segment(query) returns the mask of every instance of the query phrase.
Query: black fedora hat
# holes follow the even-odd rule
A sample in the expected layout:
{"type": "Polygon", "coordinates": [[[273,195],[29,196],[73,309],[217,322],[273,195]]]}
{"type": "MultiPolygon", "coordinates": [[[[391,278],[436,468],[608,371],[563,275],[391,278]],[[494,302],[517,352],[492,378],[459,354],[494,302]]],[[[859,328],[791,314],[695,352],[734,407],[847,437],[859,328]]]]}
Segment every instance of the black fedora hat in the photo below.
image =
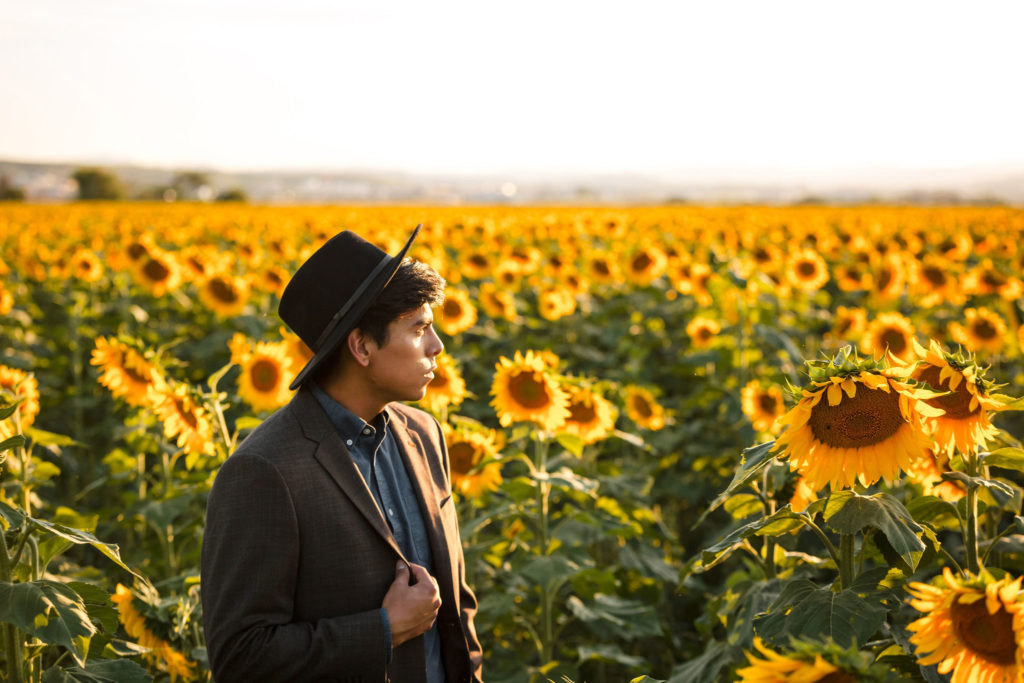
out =
{"type": "Polygon", "coordinates": [[[393,257],[349,230],[334,236],[312,254],[293,275],[282,294],[278,310],[281,318],[313,352],[314,356],[298,374],[288,388],[295,390],[325,359],[330,357],[391,279],[421,228],[422,223],[416,227],[399,253],[393,257]]]}

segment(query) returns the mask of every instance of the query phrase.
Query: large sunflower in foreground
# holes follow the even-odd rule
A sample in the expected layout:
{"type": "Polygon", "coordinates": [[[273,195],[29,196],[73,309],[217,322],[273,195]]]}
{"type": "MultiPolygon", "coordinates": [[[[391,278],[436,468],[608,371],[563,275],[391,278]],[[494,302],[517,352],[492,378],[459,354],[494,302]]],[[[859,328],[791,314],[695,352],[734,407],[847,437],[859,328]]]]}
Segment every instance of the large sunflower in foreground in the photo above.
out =
{"type": "Polygon", "coordinates": [[[591,444],[606,438],[614,429],[616,414],[614,406],[600,394],[592,389],[581,386],[569,386],[569,415],[564,426],[563,431],[579,436],[584,444],[591,444]]]}
{"type": "Polygon", "coordinates": [[[1024,604],[1021,600],[1021,578],[1012,579],[1008,576],[998,581],[984,571],[980,576],[957,580],[948,567],[943,569],[942,582],[935,585],[916,582],[909,584],[910,605],[924,615],[906,627],[913,633],[909,641],[915,645],[919,665],[937,664],[939,674],[952,674],[952,683],[1020,683],[1024,678],[1022,659],[1024,645],[1024,604]]]}
{"type": "Polygon", "coordinates": [[[944,414],[927,419],[927,426],[938,448],[950,457],[955,449],[963,453],[969,452],[977,446],[981,447],[999,431],[989,421],[989,413],[1001,409],[1004,404],[992,397],[991,392],[994,386],[984,375],[984,370],[978,366],[970,356],[956,355],[945,352],[936,341],[932,340],[927,350],[915,341],[914,346],[919,359],[912,372],[912,378],[929,386],[933,390],[945,394],[925,401],[930,405],[943,410],[944,414]]]}
{"type": "Polygon", "coordinates": [[[826,645],[811,642],[795,641],[792,649],[785,654],[777,653],[767,648],[759,638],[755,636],[754,643],[756,649],[762,654],[762,659],[747,652],[748,666],[737,670],[737,683],[863,683],[867,681],[884,681],[891,677],[881,666],[873,666],[869,657],[855,650],[843,650],[834,644],[826,645]]]}
{"type": "Polygon", "coordinates": [[[762,432],[771,431],[776,419],[782,416],[785,411],[784,399],[782,391],[779,387],[773,386],[764,387],[758,380],[753,380],[741,389],[741,405],[743,412],[750,420],[755,430],[762,432]]]}
{"type": "Polygon", "coordinates": [[[934,393],[913,386],[876,361],[859,359],[852,355],[847,346],[831,363],[812,366],[810,384],[802,390],[798,404],[778,420],[778,425],[787,427],[776,441],[776,448],[781,450],[780,456],[789,458],[792,469],[800,472],[812,488],[820,489],[828,482],[834,489],[852,486],[858,479],[865,487],[883,478],[894,479],[916,459],[921,458],[931,443],[922,426],[924,416],[940,414],[940,410],[924,403],[923,399],[934,397],[934,393]]]}
{"type": "Polygon", "coordinates": [[[635,385],[627,385],[625,389],[625,404],[627,416],[638,426],[655,431],[662,429],[666,422],[666,412],[664,408],[656,399],[651,390],[635,385]]]}
{"type": "MultiPolygon", "coordinates": [[[[34,376],[16,368],[0,365],[0,389],[10,394],[11,402],[20,399],[24,399],[19,408],[19,426],[22,431],[32,425],[40,409],[40,396],[37,382],[34,376]]],[[[16,434],[12,417],[0,422],[0,442],[16,434]]]]}
{"type": "Polygon", "coordinates": [[[252,346],[240,335],[236,335],[229,343],[232,353],[231,361],[241,367],[241,372],[238,382],[238,395],[257,411],[272,411],[282,406],[289,401],[293,393],[288,387],[294,375],[291,355],[285,342],[258,342],[252,346]]]}
{"type": "Polygon", "coordinates": [[[460,405],[467,395],[465,382],[458,369],[452,356],[445,352],[436,357],[436,368],[434,372],[434,377],[428,384],[424,397],[418,401],[420,405],[433,412],[437,413],[449,407],[460,405]]]}
{"type": "Polygon", "coordinates": [[[185,655],[178,651],[168,642],[152,632],[146,622],[145,616],[137,609],[134,603],[136,597],[130,589],[118,582],[115,594],[111,596],[111,600],[117,607],[120,621],[131,638],[148,650],[142,656],[153,662],[160,670],[168,673],[173,683],[180,677],[184,681],[194,680],[194,665],[185,655]]]}
{"type": "Polygon", "coordinates": [[[148,390],[153,383],[155,366],[145,358],[141,352],[125,343],[112,338],[98,337],[91,355],[91,364],[97,366],[100,371],[99,382],[110,390],[115,397],[123,398],[127,403],[136,406],[145,405],[148,390]]]}
{"type": "Polygon", "coordinates": [[[490,393],[494,397],[491,402],[503,427],[518,421],[532,422],[547,430],[554,431],[563,425],[570,412],[568,408],[569,397],[542,357],[529,350],[525,355],[516,350],[513,360],[503,356],[498,361],[490,393]]]}
{"type": "Polygon", "coordinates": [[[502,481],[500,462],[482,463],[497,456],[500,450],[496,432],[481,428],[472,428],[463,425],[453,426],[445,421],[442,425],[448,450],[452,487],[459,494],[472,498],[480,496],[484,492],[496,489],[502,481]]]}

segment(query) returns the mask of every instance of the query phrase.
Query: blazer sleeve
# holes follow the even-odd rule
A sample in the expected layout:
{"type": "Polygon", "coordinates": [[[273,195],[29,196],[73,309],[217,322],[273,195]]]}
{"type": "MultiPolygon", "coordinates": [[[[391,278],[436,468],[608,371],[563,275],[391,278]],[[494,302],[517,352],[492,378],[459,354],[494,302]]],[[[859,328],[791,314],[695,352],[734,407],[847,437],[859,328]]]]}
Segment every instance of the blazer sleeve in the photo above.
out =
{"type": "Polygon", "coordinates": [[[292,622],[293,602],[299,557],[299,535],[297,518],[288,486],[272,463],[252,452],[230,456],[221,468],[209,495],[201,561],[201,589],[204,627],[210,664],[217,683],[308,680],[385,681],[387,661],[385,624],[379,610],[322,619],[314,623],[292,622]]]}

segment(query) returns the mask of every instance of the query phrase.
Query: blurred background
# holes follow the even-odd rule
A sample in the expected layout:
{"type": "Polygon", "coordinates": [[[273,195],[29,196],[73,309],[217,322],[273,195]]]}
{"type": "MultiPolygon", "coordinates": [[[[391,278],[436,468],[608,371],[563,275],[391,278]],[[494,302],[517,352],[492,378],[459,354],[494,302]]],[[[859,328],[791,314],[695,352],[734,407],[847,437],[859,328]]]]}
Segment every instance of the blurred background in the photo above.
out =
{"type": "Polygon", "coordinates": [[[1018,2],[777,2],[579,2],[572,0],[497,2],[377,0],[184,0],[168,3],[140,0],[6,2],[0,27],[0,197],[61,201],[82,196],[175,200],[247,199],[260,202],[623,203],[741,202],[782,203],[897,201],[911,203],[1024,203],[1024,91],[1020,87],[1019,29],[1024,23],[1024,5],[1018,2]]]}

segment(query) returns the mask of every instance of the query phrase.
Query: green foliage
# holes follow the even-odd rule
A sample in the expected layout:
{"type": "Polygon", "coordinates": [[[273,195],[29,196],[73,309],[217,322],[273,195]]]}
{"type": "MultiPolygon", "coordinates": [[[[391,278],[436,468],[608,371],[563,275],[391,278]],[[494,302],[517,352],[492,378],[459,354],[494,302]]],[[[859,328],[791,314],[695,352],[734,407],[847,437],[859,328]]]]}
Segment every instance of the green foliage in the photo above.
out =
{"type": "Polygon", "coordinates": [[[117,200],[122,198],[124,193],[119,180],[113,173],[104,169],[93,167],[84,167],[76,170],[71,176],[78,186],[78,198],[82,200],[117,200]]]}

